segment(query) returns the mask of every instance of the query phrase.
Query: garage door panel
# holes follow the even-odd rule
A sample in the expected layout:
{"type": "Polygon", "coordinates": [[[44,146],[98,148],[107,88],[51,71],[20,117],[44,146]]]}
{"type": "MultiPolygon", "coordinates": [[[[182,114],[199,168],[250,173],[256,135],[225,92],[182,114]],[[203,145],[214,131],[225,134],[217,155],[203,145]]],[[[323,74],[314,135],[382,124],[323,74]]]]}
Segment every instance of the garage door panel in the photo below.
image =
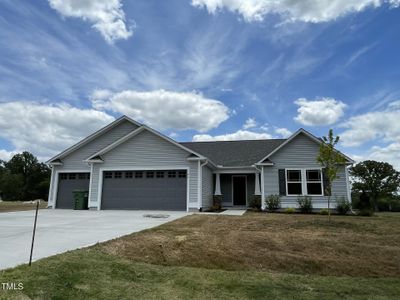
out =
{"type": "Polygon", "coordinates": [[[89,190],[90,173],[59,173],[58,184],[57,196],[56,203],[56,208],[62,208],[71,209],[74,207],[73,190],[89,190]]]}
{"type": "MultiPolygon", "coordinates": [[[[108,178],[104,175],[103,181],[102,204],[102,209],[132,209],[155,210],[186,210],[186,197],[187,181],[186,176],[182,178],[178,177],[169,178],[166,170],[164,173],[164,178],[159,178],[155,177],[157,171],[149,171],[154,177],[148,178],[145,172],[138,172],[143,173],[141,178],[137,178],[133,175],[132,178],[126,178],[123,171],[121,178],[115,178],[115,171],[112,175],[112,178],[108,178]]],[[[134,173],[134,171],[127,171],[134,173]]]]}

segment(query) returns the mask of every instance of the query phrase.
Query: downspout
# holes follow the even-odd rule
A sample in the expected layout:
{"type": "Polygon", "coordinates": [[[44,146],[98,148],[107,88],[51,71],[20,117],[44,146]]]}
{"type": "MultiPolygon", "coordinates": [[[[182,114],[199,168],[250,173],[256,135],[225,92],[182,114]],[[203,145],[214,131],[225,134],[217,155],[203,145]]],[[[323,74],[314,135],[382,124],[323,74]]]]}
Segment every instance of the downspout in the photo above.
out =
{"type": "Polygon", "coordinates": [[[93,181],[93,175],[94,167],[94,163],[89,163],[90,167],[90,178],[89,185],[88,202],[88,209],[90,209],[91,205],[90,207],[91,201],[92,191],[93,185],[92,187],[93,181]]]}
{"type": "Polygon", "coordinates": [[[353,209],[352,202],[351,191],[349,178],[348,169],[348,168],[345,164],[345,174],[346,180],[347,196],[348,200],[350,204],[350,212],[354,215],[356,215],[356,213],[353,209]]]}
{"type": "Polygon", "coordinates": [[[206,159],[203,164],[201,164],[201,160],[199,160],[198,167],[199,167],[198,172],[198,192],[198,209],[201,210],[202,206],[202,171],[203,166],[207,165],[208,164],[208,160],[206,159]]]}
{"type": "Polygon", "coordinates": [[[54,208],[53,196],[53,192],[54,186],[53,188],[54,183],[54,179],[53,179],[55,171],[54,170],[54,166],[52,165],[50,165],[51,169],[50,185],[49,187],[48,204],[48,208],[51,202],[52,206],[51,208],[54,208]]]}
{"type": "Polygon", "coordinates": [[[261,185],[261,210],[263,210],[265,209],[264,202],[264,196],[265,198],[264,191],[264,165],[263,167],[262,165],[260,170],[256,165],[253,165],[254,168],[260,172],[261,176],[260,175],[261,185]]]}

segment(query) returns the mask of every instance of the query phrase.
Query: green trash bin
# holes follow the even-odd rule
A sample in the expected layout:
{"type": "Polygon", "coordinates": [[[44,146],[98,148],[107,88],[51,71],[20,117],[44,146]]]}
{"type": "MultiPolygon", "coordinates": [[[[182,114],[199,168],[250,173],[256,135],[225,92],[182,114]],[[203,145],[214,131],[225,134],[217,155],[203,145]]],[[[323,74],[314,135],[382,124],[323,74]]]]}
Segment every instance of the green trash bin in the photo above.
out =
{"type": "Polygon", "coordinates": [[[75,190],[73,191],[74,203],[74,209],[77,210],[83,210],[88,209],[88,191],[82,190],[75,190]]]}

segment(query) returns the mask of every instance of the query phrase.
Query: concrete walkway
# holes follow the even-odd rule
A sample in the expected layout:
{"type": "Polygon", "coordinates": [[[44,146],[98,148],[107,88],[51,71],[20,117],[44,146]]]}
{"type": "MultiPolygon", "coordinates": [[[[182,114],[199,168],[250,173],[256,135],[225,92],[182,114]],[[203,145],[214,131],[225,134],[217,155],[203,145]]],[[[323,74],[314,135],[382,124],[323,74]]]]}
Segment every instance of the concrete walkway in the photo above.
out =
{"type": "Polygon", "coordinates": [[[232,209],[228,209],[220,213],[220,215],[232,215],[239,216],[243,215],[246,211],[247,210],[232,209]]]}
{"type": "MultiPolygon", "coordinates": [[[[144,211],[90,211],[56,210],[39,210],[33,258],[35,260],[71,250],[80,248],[128,234],[157,226],[188,215],[186,212],[144,211]],[[152,214],[164,214],[170,216],[167,218],[157,218],[143,217],[152,214]]],[[[34,211],[25,211],[21,212],[0,213],[0,269],[10,268],[24,263],[28,263],[29,259],[30,249],[34,219],[34,211]]]]}

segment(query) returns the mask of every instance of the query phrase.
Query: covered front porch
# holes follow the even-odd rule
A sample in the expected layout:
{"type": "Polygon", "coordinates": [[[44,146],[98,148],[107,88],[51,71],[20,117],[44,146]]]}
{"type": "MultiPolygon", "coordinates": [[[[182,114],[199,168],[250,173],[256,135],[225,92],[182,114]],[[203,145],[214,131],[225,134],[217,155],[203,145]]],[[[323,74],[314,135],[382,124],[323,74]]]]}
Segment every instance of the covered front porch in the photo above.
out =
{"type": "Polygon", "coordinates": [[[254,195],[261,196],[260,181],[260,173],[253,170],[241,170],[237,172],[218,171],[214,173],[214,195],[217,196],[217,195],[222,196],[222,206],[225,207],[241,208],[248,207],[251,199],[254,195]]]}

